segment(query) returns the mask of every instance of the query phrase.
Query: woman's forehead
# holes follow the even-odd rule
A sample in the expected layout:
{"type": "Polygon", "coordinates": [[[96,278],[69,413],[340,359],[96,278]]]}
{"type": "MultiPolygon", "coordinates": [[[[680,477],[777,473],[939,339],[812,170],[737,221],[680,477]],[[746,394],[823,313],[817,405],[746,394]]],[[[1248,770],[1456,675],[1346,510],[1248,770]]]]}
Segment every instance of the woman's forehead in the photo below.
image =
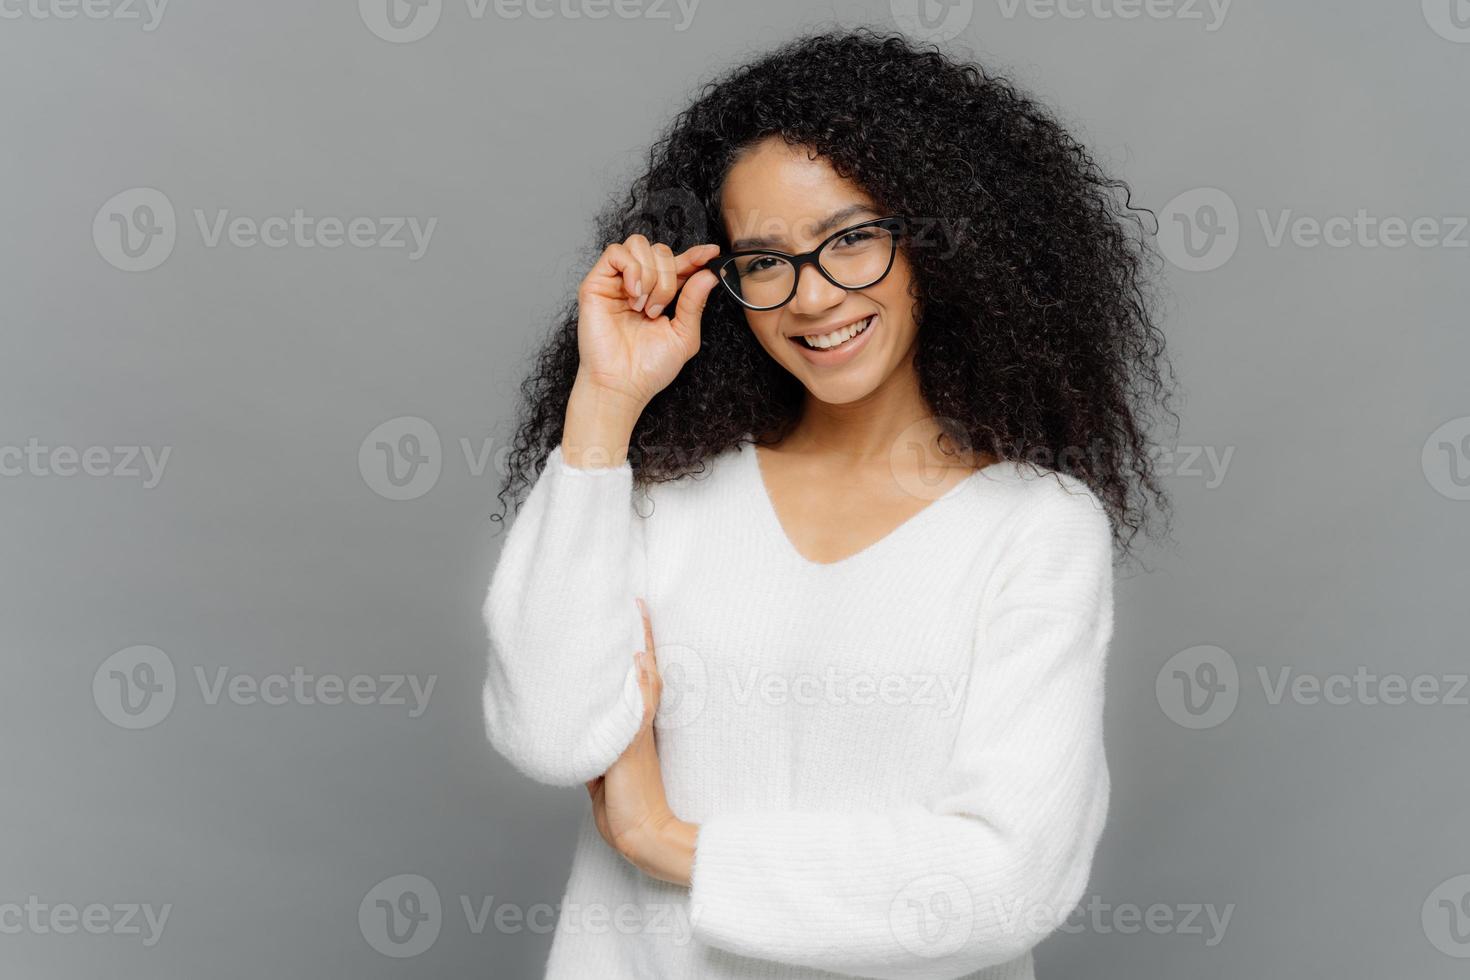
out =
{"type": "Polygon", "coordinates": [[[762,215],[759,211],[732,215],[727,213],[725,222],[727,236],[734,250],[769,249],[788,251],[818,242],[848,226],[881,217],[870,203],[849,199],[829,210],[804,208],[801,213],[793,217],[775,214],[762,215]]]}
{"type": "Polygon", "coordinates": [[[814,155],[806,148],[771,139],[765,141],[743,154],[732,168],[721,190],[721,213],[728,239],[749,248],[778,248],[818,240],[842,226],[878,216],[871,197],[851,179],[840,177],[825,158],[814,155]]]}

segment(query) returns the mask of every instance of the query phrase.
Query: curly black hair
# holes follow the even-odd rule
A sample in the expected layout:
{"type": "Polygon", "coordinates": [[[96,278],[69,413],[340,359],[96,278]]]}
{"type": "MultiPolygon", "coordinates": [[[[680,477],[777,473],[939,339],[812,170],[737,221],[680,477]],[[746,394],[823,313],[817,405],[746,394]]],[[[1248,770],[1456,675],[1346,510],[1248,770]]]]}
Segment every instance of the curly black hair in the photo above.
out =
{"type": "MultiPolygon", "coordinates": [[[[1115,543],[1128,555],[1151,502],[1165,512],[1169,502],[1156,477],[1146,435],[1153,408],[1167,408],[1169,369],[1148,275],[1157,256],[1124,183],[1103,174],[1091,155],[1042,107],[1002,77],[896,34],[860,28],[804,35],[708,84],[651,148],[646,171],[599,215],[592,256],[638,232],[679,252],[707,241],[730,247],[719,217],[722,180],[743,150],[770,136],[810,149],[868,192],[883,212],[917,217],[943,238],[943,249],[909,235],[903,243],[916,283],[917,369],[922,393],[949,441],[1073,474],[1088,485],[1109,510],[1115,543]]],[[[754,436],[763,444],[778,442],[799,420],[805,388],[761,348],[733,299],[717,289],[703,314],[700,350],[646,408],[633,431],[628,457],[640,487],[701,471],[704,460],[754,436]]],[[[522,402],[499,499],[529,486],[559,440],[578,364],[576,297],[571,298],[521,386],[522,402]]]]}

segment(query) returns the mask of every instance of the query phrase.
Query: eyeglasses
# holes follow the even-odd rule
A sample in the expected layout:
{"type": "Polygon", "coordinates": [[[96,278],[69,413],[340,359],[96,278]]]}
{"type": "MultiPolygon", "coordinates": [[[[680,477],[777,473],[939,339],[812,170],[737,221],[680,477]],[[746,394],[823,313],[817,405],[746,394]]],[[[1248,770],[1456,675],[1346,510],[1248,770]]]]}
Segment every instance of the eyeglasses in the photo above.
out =
{"type": "Polygon", "coordinates": [[[827,281],[848,291],[876,285],[891,270],[904,223],[903,217],[891,216],[861,223],[835,232],[811,251],[793,254],[770,250],[738,251],[717,256],[709,265],[733,297],[749,310],[767,311],[783,306],[795,296],[802,267],[811,263],[827,281]]]}

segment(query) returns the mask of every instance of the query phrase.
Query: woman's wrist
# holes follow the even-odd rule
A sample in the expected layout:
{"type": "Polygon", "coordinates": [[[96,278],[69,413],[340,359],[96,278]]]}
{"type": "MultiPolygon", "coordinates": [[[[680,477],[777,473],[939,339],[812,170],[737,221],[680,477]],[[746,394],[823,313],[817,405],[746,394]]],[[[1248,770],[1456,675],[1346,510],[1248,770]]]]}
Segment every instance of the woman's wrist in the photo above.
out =
{"type": "Polygon", "coordinates": [[[632,840],[625,856],[637,867],[651,877],[686,887],[690,886],[699,825],[678,819],[671,814],[665,820],[650,823],[632,840]]]}
{"type": "Polygon", "coordinates": [[[619,466],[625,461],[632,432],[645,406],[631,396],[605,388],[580,376],[574,383],[567,407],[562,437],[563,459],[570,465],[580,468],[602,468],[619,466]]]}

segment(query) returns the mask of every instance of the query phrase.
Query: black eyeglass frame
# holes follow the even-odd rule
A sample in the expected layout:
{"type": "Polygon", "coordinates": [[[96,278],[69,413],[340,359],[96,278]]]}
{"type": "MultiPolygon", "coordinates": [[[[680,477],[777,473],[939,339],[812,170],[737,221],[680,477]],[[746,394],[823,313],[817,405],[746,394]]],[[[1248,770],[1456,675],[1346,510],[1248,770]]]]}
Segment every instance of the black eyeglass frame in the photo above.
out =
{"type": "Polygon", "coordinates": [[[896,215],[866,221],[835,231],[811,250],[797,254],[786,253],[772,249],[755,249],[724,253],[715,257],[707,266],[715,271],[726,291],[744,307],[757,311],[768,311],[780,308],[790,302],[798,290],[803,267],[808,264],[814,265],[823,278],[837,287],[850,291],[868,288],[881,281],[890,273],[895,260],[899,243],[906,221],[904,217],[896,215]],[[842,236],[870,226],[882,226],[892,234],[889,259],[882,272],[870,281],[861,285],[850,286],[836,280],[821,264],[817,257],[827,246],[842,236]],[[791,291],[780,303],[767,306],[754,305],[738,294],[726,278],[725,269],[738,258],[752,255],[770,255],[779,257],[790,263],[794,269],[791,291]]]}

